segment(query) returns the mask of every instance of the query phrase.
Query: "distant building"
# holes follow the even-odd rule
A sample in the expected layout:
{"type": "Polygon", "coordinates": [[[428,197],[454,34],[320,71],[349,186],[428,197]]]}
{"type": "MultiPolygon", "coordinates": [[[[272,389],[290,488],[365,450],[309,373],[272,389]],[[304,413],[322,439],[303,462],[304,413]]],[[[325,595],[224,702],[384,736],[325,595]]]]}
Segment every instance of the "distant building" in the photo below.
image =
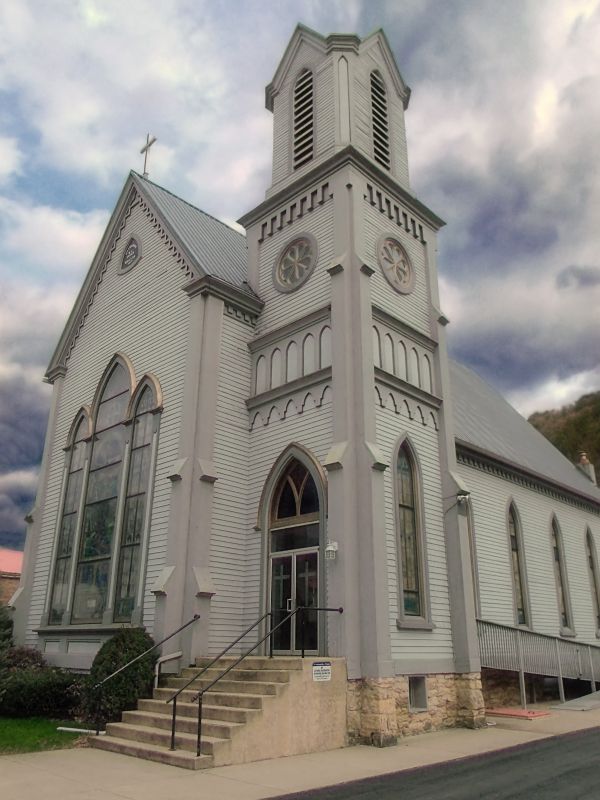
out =
{"type": "Polygon", "coordinates": [[[530,675],[598,678],[600,491],[471,370],[449,360],[437,278],[437,232],[444,223],[410,189],[404,119],[410,95],[384,34],[322,36],[299,25],[265,94],[274,122],[273,176],[264,201],[241,219],[246,237],[134,172],[129,175],[46,375],[55,388],[37,499],[27,536],[25,570],[15,602],[15,635],[63,667],[88,668],[101,643],[123,625],[144,626],[158,640],[200,612],[201,620],[180,641],[184,664],[219,651],[268,610],[276,623],[297,607],[344,607],[343,616],[309,611],[302,629],[292,617],[274,634],[275,655],[299,653],[345,658],[348,678],[348,733],[351,738],[383,744],[407,731],[483,721],[482,667],[501,669],[506,680],[484,670],[484,696],[491,703],[531,681],[530,675]]]}
{"type": "Polygon", "coordinates": [[[7,605],[17,589],[20,581],[23,555],[21,552],[4,548],[0,548],[0,605],[7,605]]]}

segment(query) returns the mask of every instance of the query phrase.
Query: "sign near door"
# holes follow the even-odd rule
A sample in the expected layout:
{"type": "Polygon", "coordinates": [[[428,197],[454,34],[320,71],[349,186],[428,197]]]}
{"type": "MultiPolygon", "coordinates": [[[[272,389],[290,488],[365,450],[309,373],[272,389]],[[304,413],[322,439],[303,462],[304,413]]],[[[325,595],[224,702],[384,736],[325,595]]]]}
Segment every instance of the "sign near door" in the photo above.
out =
{"type": "Polygon", "coordinates": [[[331,662],[313,662],[312,669],[313,681],[318,682],[331,681],[331,662]]]}

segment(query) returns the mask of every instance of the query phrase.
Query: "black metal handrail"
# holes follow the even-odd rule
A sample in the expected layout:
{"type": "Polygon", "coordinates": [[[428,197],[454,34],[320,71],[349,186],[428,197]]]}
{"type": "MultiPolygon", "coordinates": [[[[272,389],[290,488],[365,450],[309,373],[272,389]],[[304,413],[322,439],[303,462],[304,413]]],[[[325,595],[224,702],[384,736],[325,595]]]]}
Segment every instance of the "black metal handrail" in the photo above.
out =
{"type": "Polygon", "coordinates": [[[96,735],[100,734],[100,716],[102,696],[102,688],[110,680],[159,647],[167,641],[195,622],[200,618],[200,614],[196,614],[190,620],[178,628],[160,641],[149,648],[116,670],[104,679],[93,686],[92,690],[98,692],[97,703],[96,726],[96,735]]]}
{"type": "MultiPolygon", "coordinates": [[[[269,649],[271,658],[273,654],[273,646],[272,637],[275,632],[299,613],[301,614],[301,630],[302,658],[305,654],[304,643],[305,611],[343,613],[343,608],[308,607],[298,606],[276,625],[271,628],[252,648],[243,654],[205,687],[201,688],[197,694],[192,698],[191,702],[198,700],[198,711],[197,744],[196,755],[201,756],[201,742],[203,695],[219,682],[223,677],[236,667],[268,639],[270,640],[269,649]]],[[[171,737],[171,750],[175,750],[175,718],[176,696],[174,702],[171,737]]],[[[252,626],[250,630],[267,616],[272,616],[270,611],[252,626]]],[[[245,635],[244,634],[225,650],[227,651],[245,635]]],[[[197,678],[195,677],[185,685],[189,685],[197,678]]],[[[186,687],[181,687],[178,694],[186,687]]],[[[220,656],[211,663],[215,663],[220,656]]]]}
{"type": "MultiPolygon", "coordinates": [[[[201,669],[185,684],[181,687],[169,698],[165,701],[167,704],[173,702],[171,736],[171,750],[174,750],[177,703],[178,696],[203,674],[208,669],[244,638],[248,634],[268,617],[271,616],[271,612],[266,612],[223,650],[207,665],[201,669]]],[[[270,654],[272,657],[272,649],[270,654]]]]}

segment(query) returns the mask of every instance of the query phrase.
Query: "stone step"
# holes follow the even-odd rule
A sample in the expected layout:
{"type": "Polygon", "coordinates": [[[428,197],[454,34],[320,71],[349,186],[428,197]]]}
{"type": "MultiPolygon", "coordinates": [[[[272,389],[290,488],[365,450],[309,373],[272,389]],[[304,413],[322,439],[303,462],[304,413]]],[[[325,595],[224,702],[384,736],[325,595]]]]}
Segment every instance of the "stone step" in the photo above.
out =
{"type": "Polygon", "coordinates": [[[173,766],[195,770],[213,767],[213,755],[206,755],[196,756],[195,751],[193,753],[183,750],[172,751],[165,747],[140,742],[111,735],[103,736],[89,736],[88,743],[95,748],[154,761],[173,766]]]}
{"type": "MultiPolygon", "coordinates": [[[[222,680],[243,681],[254,681],[278,683],[288,683],[290,679],[290,671],[283,669],[246,669],[234,668],[222,680]]],[[[200,677],[204,680],[213,680],[221,675],[226,667],[224,664],[223,666],[210,668],[204,671],[200,677]]],[[[180,679],[184,681],[188,681],[198,674],[198,668],[184,668],[178,678],[174,676],[166,680],[180,679]]]]}
{"type": "MultiPolygon", "coordinates": [[[[296,656],[274,656],[272,659],[267,656],[247,656],[240,664],[240,669],[257,670],[261,669],[292,670],[302,670],[303,658],[296,656]]],[[[225,668],[238,659],[238,656],[223,656],[215,666],[225,668]]],[[[209,664],[213,660],[208,657],[198,657],[195,662],[198,667],[203,667],[209,664]]]]}
{"type": "MultiPolygon", "coordinates": [[[[232,706],[207,704],[206,697],[203,706],[203,718],[221,720],[227,722],[244,723],[257,714],[259,709],[251,709],[232,706]]],[[[172,709],[172,704],[166,704],[163,700],[149,699],[138,700],[138,710],[160,714],[167,714],[171,719],[172,709]]],[[[190,717],[196,719],[198,714],[198,703],[186,703],[179,701],[177,705],[177,717],[190,717]]],[[[212,697],[212,694],[206,696],[212,697]]]]}
{"type": "MultiPolygon", "coordinates": [[[[262,708],[262,702],[270,695],[260,694],[251,694],[231,692],[225,692],[212,690],[204,696],[204,702],[210,705],[222,705],[232,707],[258,709],[262,708]]],[[[173,696],[174,688],[164,688],[154,689],[153,695],[153,699],[165,701],[173,696]]],[[[179,695],[177,703],[178,707],[182,704],[191,704],[191,700],[198,692],[194,690],[185,690],[179,695]]],[[[197,703],[192,704],[197,708],[197,703]]]]}
{"type": "MultiPolygon", "coordinates": [[[[279,683],[269,683],[265,681],[238,681],[230,680],[228,675],[213,688],[221,693],[265,695],[275,695],[283,684],[279,683]]],[[[189,679],[181,678],[169,678],[163,688],[171,688],[174,690],[185,686],[189,679]]],[[[209,678],[203,678],[190,684],[189,690],[197,690],[208,687],[213,681],[209,678]]]]}
{"type": "MultiPolygon", "coordinates": [[[[172,716],[140,710],[122,712],[122,722],[127,724],[154,727],[170,731],[172,726],[172,716]]],[[[207,736],[224,739],[230,739],[237,729],[243,728],[243,723],[229,722],[207,718],[203,709],[202,733],[207,736]]],[[[176,733],[180,732],[197,734],[197,717],[182,716],[178,714],[176,722],[176,733]]]]}
{"type": "MultiPolygon", "coordinates": [[[[108,739],[114,737],[169,749],[171,740],[171,731],[144,725],[136,725],[120,722],[118,723],[107,723],[106,728],[106,736],[100,738],[108,739]]],[[[177,750],[181,750],[196,753],[197,739],[196,734],[176,732],[175,745],[177,750]]],[[[228,740],[202,735],[201,750],[203,755],[213,755],[216,747],[226,745],[228,740]]]]}

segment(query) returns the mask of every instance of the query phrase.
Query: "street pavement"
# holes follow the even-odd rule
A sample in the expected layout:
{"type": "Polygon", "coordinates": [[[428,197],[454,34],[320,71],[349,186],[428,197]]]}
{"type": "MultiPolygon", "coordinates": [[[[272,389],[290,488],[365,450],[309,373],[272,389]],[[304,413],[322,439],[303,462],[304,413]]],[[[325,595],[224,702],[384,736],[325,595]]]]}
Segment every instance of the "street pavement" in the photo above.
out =
{"type": "Polygon", "coordinates": [[[281,796],[277,800],[475,800],[481,798],[489,800],[598,800],[600,793],[599,771],[600,729],[577,732],[514,747],[495,753],[375,777],[327,788],[281,796]]]}
{"type": "Polygon", "coordinates": [[[344,800],[375,798],[381,800],[418,798],[422,800],[486,798],[521,798],[600,799],[600,709],[585,711],[561,710],[533,720],[496,718],[493,725],[480,730],[452,729],[402,739],[396,747],[378,748],[359,746],[194,772],[99,750],[86,748],[0,756],[0,800],[185,800],[261,800],[305,792],[299,797],[344,800]],[[516,776],[515,784],[505,783],[510,776],[516,776]],[[364,783],[351,785],[352,780],[364,783]]]}

